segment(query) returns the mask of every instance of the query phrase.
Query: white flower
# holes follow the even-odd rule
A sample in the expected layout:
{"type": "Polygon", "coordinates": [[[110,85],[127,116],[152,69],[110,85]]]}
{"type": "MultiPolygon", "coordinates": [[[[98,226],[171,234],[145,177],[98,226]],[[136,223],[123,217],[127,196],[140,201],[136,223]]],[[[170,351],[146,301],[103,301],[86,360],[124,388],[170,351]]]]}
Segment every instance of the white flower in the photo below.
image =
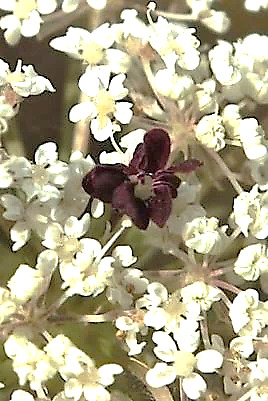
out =
{"type": "Polygon", "coordinates": [[[124,339],[128,347],[128,355],[136,355],[141,353],[146,343],[145,341],[138,343],[137,338],[138,333],[145,335],[148,333],[148,328],[144,324],[144,320],[143,322],[144,314],[139,311],[131,317],[127,316],[122,316],[116,319],[116,326],[120,331],[124,333],[124,339]]]}
{"type": "Polygon", "coordinates": [[[197,125],[195,133],[197,139],[204,145],[217,151],[221,150],[225,145],[224,136],[225,138],[225,131],[224,127],[222,123],[222,118],[213,113],[212,115],[207,115],[201,118],[201,119],[197,125]]]}
{"type": "Polygon", "coordinates": [[[38,235],[42,237],[47,227],[48,221],[49,221],[48,217],[50,210],[47,206],[42,205],[38,200],[32,201],[34,202],[24,204],[21,200],[13,195],[9,194],[3,194],[0,199],[0,203],[7,209],[3,214],[4,217],[10,220],[16,221],[16,222],[10,231],[10,235],[11,239],[14,243],[11,250],[15,251],[19,250],[21,247],[25,245],[30,238],[31,230],[34,230],[38,235]]]}
{"type": "Polygon", "coordinates": [[[235,260],[234,269],[235,273],[242,277],[246,280],[250,280],[254,281],[257,280],[262,273],[268,272],[268,252],[266,246],[263,244],[254,244],[246,247],[241,250],[236,261],[235,260]]]}
{"type": "Polygon", "coordinates": [[[181,295],[185,304],[195,303],[200,306],[200,310],[206,311],[210,309],[213,303],[221,299],[221,291],[218,289],[211,286],[200,281],[198,281],[185,287],[181,291],[181,295]]]}
{"type": "Polygon", "coordinates": [[[206,254],[210,254],[214,255],[221,251],[223,247],[228,239],[227,235],[225,233],[227,226],[218,227],[218,219],[213,217],[209,218],[205,217],[197,217],[191,221],[186,223],[184,227],[182,235],[186,245],[190,248],[195,250],[200,253],[206,254]]]}
{"type": "Polygon", "coordinates": [[[12,365],[14,370],[18,376],[20,385],[25,385],[29,380],[31,389],[38,389],[45,382],[53,377],[57,371],[55,361],[43,351],[37,348],[36,345],[29,341],[26,337],[14,334],[7,339],[4,345],[4,348],[7,356],[12,359],[12,365]]]}
{"type": "Polygon", "coordinates": [[[11,295],[15,302],[19,304],[24,304],[30,299],[40,296],[46,290],[48,285],[49,285],[50,279],[57,265],[58,261],[57,254],[53,251],[44,251],[39,254],[37,259],[36,270],[27,265],[21,264],[17,269],[14,275],[10,279],[7,284],[7,286],[10,290],[11,295]]]}
{"type": "Polygon", "coordinates": [[[14,275],[12,276],[7,285],[11,291],[11,294],[18,304],[23,304],[36,295],[39,295],[41,289],[43,284],[43,278],[37,270],[32,268],[27,265],[20,265],[17,269],[14,275]]]}
{"type": "Polygon", "coordinates": [[[0,188],[16,187],[17,183],[19,183],[26,177],[30,174],[31,170],[31,164],[27,159],[23,157],[12,156],[6,159],[1,160],[0,167],[0,188]]]}
{"type": "Polygon", "coordinates": [[[168,299],[168,293],[166,289],[162,283],[154,282],[149,284],[147,288],[148,294],[146,294],[142,297],[137,300],[136,305],[137,308],[141,308],[146,307],[148,310],[144,317],[144,321],[147,326],[154,327],[157,331],[164,326],[166,322],[167,317],[167,313],[162,307],[168,299]]]}
{"type": "Polygon", "coordinates": [[[64,185],[68,178],[68,167],[65,162],[58,161],[57,145],[52,142],[48,142],[39,146],[35,153],[34,159],[36,163],[32,165],[30,177],[22,182],[22,190],[26,193],[28,201],[37,196],[42,203],[52,199],[60,199],[60,190],[64,185]]]}
{"type": "MultiPolygon", "coordinates": [[[[148,41],[149,30],[147,26],[141,19],[137,17],[138,13],[135,9],[126,9],[121,12],[120,18],[123,20],[123,23],[113,25],[113,28],[116,34],[116,41],[120,43],[126,39],[132,37],[136,39],[140,39],[144,43],[148,41]]],[[[134,42],[134,46],[135,44],[137,42],[134,42]]]]}
{"type": "Polygon", "coordinates": [[[37,0],[39,1],[31,0],[9,0],[10,4],[8,8],[4,8],[5,10],[12,11],[12,14],[7,15],[1,18],[0,23],[1,29],[6,29],[4,35],[6,40],[8,44],[13,45],[17,44],[19,40],[21,35],[26,37],[30,37],[34,36],[39,32],[40,28],[40,24],[43,22],[39,14],[50,14],[56,9],[57,5],[57,0],[37,0]]]}
{"type": "Polygon", "coordinates": [[[112,276],[108,285],[106,296],[110,303],[119,303],[123,309],[128,309],[133,303],[133,297],[137,294],[142,294],[146,289],[148,284],[148,280],[143,277],[143,272],[140,270],[132,268],[127,269],[123,268],[116,267],[113,272],[113,276],[112,276]]]}
{"type": "Polygon", "coordinates": [[[182,386],[187,396],[192,399],[198,399],[202,393],[206,390],[206,383],[201,376],[192,372],[196,366],[201,372],[208,373],[212,373],[222,366],[223,359],[222,355],[217,351],[211,349],[199,352],[195,357],[191,352],[179,351],[175,343],[167,333],[161,332],[154,332],[152,339],[158,345],[154,349],[155,354],[166,363],[157,363],[154,368],[149,370],[146,376],[146,380],[150,386],[158,388],[159,387],[172,383],[178,375],[182,377],[182,386]],[[167,365],[170,361],[173,365],[167,365]]]}
{"type": "Polygon", "coordinates": [[[265,146],[264,141],[265,133],[261,126],[258,123],[257,119],[253,118],[246,118],[242,120],[237,128],[237,132],[239,135],[246,155],[248,159],[252,160],[257,159],[264,157],[267,153],[267,146],[265,146]]]}
{"type": "Polygon", "coordinates": [[[49,224],[46,230],[45,234],[45,238],[42,244],[46,247],[50,249],[56,250],[58,254],[61,261],[71,261],[75,254],[79,251],[80,247],[79,238],[83,236],[88,230],[90,222],[90,218],[89,214],[85,214],[79,221],[75,216],[71,216],[65,221],[64,228],[58,223],[53,223],[49,224]]]}
{"type": "Polygon", "coordinates": [[[70,112],[69,117],[72,122],[76,122],[82,120],[91,120],[91,129],[94,136],[97,140],[102,141],[106,140],[113,133],[113,125],[111,121],[111,117],[114,116],[117,120],[123,124],[127,124],[131,120],[132,114],[132,104],[128,102],[117,102],[126,96],[129,91],[123,85],[126,75],[122,74],[117,75],[110,80],[110,71],[105,67],[100,67],[93,70],[88,68],[79,81],[79,86],[82,91],[92,99],[90,102],[86,102],[73,106],[70,112]]]}
{"type": "Polygon", "coordinates": [[[229,85],[237,83],[241,79],[241,75],[239,71],[239,67],[236,65],[233,53],[234,50],[232,45],[225,41],[219,40],[217,45],[209,51],[208,55],[209,57],[211,68],[217,79],[222,85],[229,85]]]}
{"type": "Polygon", "coordinates": [[[268,235],[268,192],[259,193],[258,189],[258,185],[254,185],[250,192],[242,192],[239,196],[234,199],[234,204],[233,208],[234,218],[237,225],[238,225],[245,236],[248,236],[249,232],[258,239],[265,239],[268,235]]]}
{"type": "Polygon", "coordinates": [[[68,29],[65,36],[55,38],[50,41],[50,46],[57,50],[62,51],[69,55],[71,57],[83,60],[88,64],[92,66],[102,64],[108,64],[112,71],[116,73],[125,72],[128,70],[129,64],[129,55],[118,49],[110,49],[115,39],[114,30],[110,27],[108,23],[105,23],[100,26],[90,33],[90,32],[82,28],[70,27],[68,29]]]}
{"type": "Polygon", "coordinates": [[[87,206],[90,197],[84,190],[82,186],[82,180],[85,175],[94,167],[95,163],[89,155],[85,159],[81,152],[74,152],[71,156],[68,165],[68,179],[64,186],[63,190],[61,190],[61,198],[57,200],[56,205],[52,205],[51,210],[51,217],[53,220],[64,224],[67,219],[72,216],[80,217],[85,210],[87,206]]]}
{"type": "Polygon", "coordinates": [[[79,246],[76,250],[76,254],[71,261],[63,261],[60,265],[60,273],[64,282],[62,286],[64,288],[69,287],[69,293],[87,296],[91,295],[96,296],[102,292],[103,292],[106,286],[109,282],[109,280],[113,273],[113,266],[114,258],[109,256],[103,257],[101,244],[97,240],[89,238],[85,238],[79,241],[79,246]]]}
{"type": "Polygon", "coordinates": [[[199,46],[199,40],[194,36],[195,28],[185,28],[180,25],[177,25],[170,23],[163,17],[158,17],[157,21],[151,28],[150,38],[149,40],[152,47],[159,53],[167,67],[173,69],[176,62],[182,68],[188,70],[194,70],[199,65],[199,52],[197,49],[199,46]]]}
{"type": "Polygon", "coordinates": [[[254,348],[252,338],[251,336],[243,336],[241,337],[237,337],[233,339],[230,343],[230,350],[235,354],[239,353],[240,354],[242,358],[247,358],[254,352],[254,348]]]}
{"type": "Polygon", "coordinates": [[[52,92],[56,92],[52,85],[48,79],[42,76],[37,74],[32,65],[22,65],[22,60],[18,60],[15,70],[12,73],[9,68],[9,65],[2,60],[0,60],[0,86],[9,85],[13,89],[15,93],[23,97],[27,97],[31,95],[38,95],[42,93],[46,90],[52,92]]]}
{"type": "Polygon", "coordinates": [[[224,108],[221,115],[223,124],[228,138],[230,138],[238,142],[235,143],[238,144],[240,139],[240,134],[239,136],[238,130],[241,120],[241,116],[239,110],[239,106],[235,104],[229,104],[224,107],[224,108]]]}
{"type": "Polygon", "coordinates": [[[65,381],[64,389],[64,393],[66,397],[76,401],[83,395],[86,400],[91,401],[96,401],[100,400],[109,401],[110,397],[109,393],[104,387],[110,385],[114,382],[114,375],[122,373],[123,370],[121,366],[116,364],[111,364],[103,365],[99,368],[96,368],[93,360],[83,352],[74,346],[73,347],[68,348],[64,360],[64,365],[59,370],[61,375],[65,381]]]}
{"type": "Polygon", "coordinates": [[[252,289],[248,289],[239,293],[234,300],[232,305],[231,305],[229,313],[232,323],[235,332],[242,336],[249,336],[256,337],[261,331],[268,323],[268,302],[263,302],[259,301],[259,295],[257,291],[252,289]]]}
{"type": "Polygon", "coordinates": [[[154,79],[157,90],[162,94],[176,100],[180,100],[185,98],[193,93],[194,87],[194,83],[193,79],[189,76],[184,75],[182,76],[177,75],[173,70],[167,69],[162,69],[157,72],[154,79]]]}

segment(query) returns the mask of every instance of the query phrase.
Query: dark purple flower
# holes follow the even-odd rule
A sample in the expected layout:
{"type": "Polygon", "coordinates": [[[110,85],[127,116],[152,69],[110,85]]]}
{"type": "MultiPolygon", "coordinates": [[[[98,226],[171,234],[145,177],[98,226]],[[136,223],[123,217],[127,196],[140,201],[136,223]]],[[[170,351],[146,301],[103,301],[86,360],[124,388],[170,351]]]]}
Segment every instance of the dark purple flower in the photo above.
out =
{"type": "Polygon", "coordinates": [[[144,142],[139,144],[136,148],[133,157],[128,166],[122,164],[108,165],[106,164],[98,165],[85,176],[82,183],[84,190],[94,198],[99,199],[104,202],[111,203],[113,208],[117,210],[121,215],[125,214],[129,216],[137,227],[141,229],[146,229],[149,223],[150,219],[160,227],[163,227],[170,215],[172,206],[172,199],[176,198],[177,194],[177,189],[181,182],[179,178],[175,176],[174,172],[189,172],[194,170],[202,164],[199,161],[194,159],[186,161],[176,166],[165,168],[170,154],[170,139],[166,131],[159,129],[152,129],[144,135],[144,142]]]}

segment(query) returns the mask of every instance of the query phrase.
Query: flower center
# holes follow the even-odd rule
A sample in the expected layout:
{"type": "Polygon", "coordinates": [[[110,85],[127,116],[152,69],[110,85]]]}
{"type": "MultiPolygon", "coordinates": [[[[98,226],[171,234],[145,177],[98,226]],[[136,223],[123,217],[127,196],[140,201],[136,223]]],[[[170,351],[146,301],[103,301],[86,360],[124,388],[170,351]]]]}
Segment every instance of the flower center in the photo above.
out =
{"type": "Polygon", "coordinates": [[[32,178],[33,182],[41,187],[48,184],[49,180],[49,174],[47,170],[41,166],[33,166],[32,178]]]}
{"type": "Polygon", "coordinates": [[[72,260],[72,259],[79,249],[79,241],[77,238],[73,238],[64,236],[62,239],[62,241],[61,245],[57,250],[59,257],[61,260],[67,262],[72,260]]]}
{"type": "Polygon", "coordinates": [[[83,49],[82,52],[82,56],[85,61],[87,61],[88,64],[92,64],[95,65],[102,61],[104,54],[103,48],[100,45],[93,41],[89,41],[89,42],[85,44],[83,49]]]}
{"type": "Polygon", "coordinates": [[[135,197],[140,199],[142,200],[146,200],[150,198],[154,195],[153,188],[153,179],[151,176],[147,175],[143,175],[139,177],[139,176],[134,175],[129,177],[131,182],[135,185],[134,187],[134,191],[135,197]]]}
{"type": "Polygon", "coordinates": [[[185,377],[189,376],[192,372],[195,364],[195,357],[191,352],[181,351],[177,351],[176,354],[174,364],[174,368],[178,376],[182,376],[185,377]]]}
{"type": "Polygon", "coordinates": [[[107,91],[103,90],[96,95],[95,102],[96,109],[98,113],[99,117],[100,125],[104,127],[106,124],[107,115],[114,112],[115,110],[115,102],[112,96],[107,91]]]}
{"type": "Polygon", "coordinates": [[[15,4],[14,8],[13,13],[17,18],[22,19],[26,19],[33,10],[36,9],[37,3],[36,5],[36,0],[18,0],[15,4]]]}

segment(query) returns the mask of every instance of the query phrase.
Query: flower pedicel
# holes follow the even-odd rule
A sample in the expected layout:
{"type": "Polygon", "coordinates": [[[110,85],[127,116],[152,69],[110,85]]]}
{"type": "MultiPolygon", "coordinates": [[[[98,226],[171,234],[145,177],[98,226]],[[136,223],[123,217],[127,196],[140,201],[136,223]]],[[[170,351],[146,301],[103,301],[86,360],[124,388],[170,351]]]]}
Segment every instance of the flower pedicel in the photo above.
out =
{"type": "Polygon", "coordinates": [[[121,164],[110,165],[106,164],[98,165],[85,176],[82,183],[84,190],[93,197],[107,203],[111,203],[113,208],[121,214],[125,214],[129,216],[137,227],[144,230],[148,227],[150,219],[160,227],[163,227],[170,215],[172,207],[172,199],[177,198],[177,190],[181,181],[174,173],[179,172],[185,173],[193,171],[202,164],[197,159],[189,159],[177,165],[166,167],[170,153],[170,139],[166,131],[156,128],[147,132],[144,137],[144,142],[138,145],[135,150],[133,157],[128,166],[121,164]]]}

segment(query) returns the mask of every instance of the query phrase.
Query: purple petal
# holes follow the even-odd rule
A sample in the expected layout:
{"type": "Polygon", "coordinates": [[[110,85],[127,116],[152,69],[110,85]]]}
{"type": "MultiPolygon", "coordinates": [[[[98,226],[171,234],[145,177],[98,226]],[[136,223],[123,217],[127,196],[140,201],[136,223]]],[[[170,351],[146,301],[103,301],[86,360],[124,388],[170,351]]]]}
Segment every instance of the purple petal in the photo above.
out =
{"type": "Polygon", "coordinates": [[[93,197],[101,200],[105,202],[111,203],[112,201],[113,193],[118,186],[123,182],[128,179],[127,175],[123,171],[125,166],[120,164],[114,165],[110,165],[105,164],[97,166],[92,170],[83,178],[82,185],[85,191],[93,197]]]}
{"type": "Polygon", "coordinates": [[[113,194],[112,203],[112,207],[118,210],[119,213],[128,215],[136,226],[141,229],[146,229],[149,223],[149,215],[148,211],[144,202],[134,196],[134,186],[129,182],[124,182],[116,188],[113,194]]]}
{"type": "Polygon", "coordinates": [[[154,190],[157,190],[158,187],[164,184],[164,185],[168,185],[171,191],[171,195],[173,199],[177,197],[177,188],[179,187],[181,180],[172,173],[166,170],[162,170],[157,172],[154,177],[153,186],[154,190]]]}
{"type": "Polygon", "coordinates": [[[145,134],[144,139],[144,143],[138,145],[135,151],[132,159],[129,166],[139,171],[143,171],[153,173],[159,170],[164,168],[167,162],[170,152],[170,139],[166,131],[159,129],[152,129],[145,134]]]}
{"type": "Polygon", "coordinates": [[[150,217],[154,222],[156,224],[161,228],[164,226],[169,217],[170,216],[172,207],[171,192],[168,186],[166,185],[162,185],[162,186],[157,188],[156,193],[156,194],[150,201],[150,217]]]}

